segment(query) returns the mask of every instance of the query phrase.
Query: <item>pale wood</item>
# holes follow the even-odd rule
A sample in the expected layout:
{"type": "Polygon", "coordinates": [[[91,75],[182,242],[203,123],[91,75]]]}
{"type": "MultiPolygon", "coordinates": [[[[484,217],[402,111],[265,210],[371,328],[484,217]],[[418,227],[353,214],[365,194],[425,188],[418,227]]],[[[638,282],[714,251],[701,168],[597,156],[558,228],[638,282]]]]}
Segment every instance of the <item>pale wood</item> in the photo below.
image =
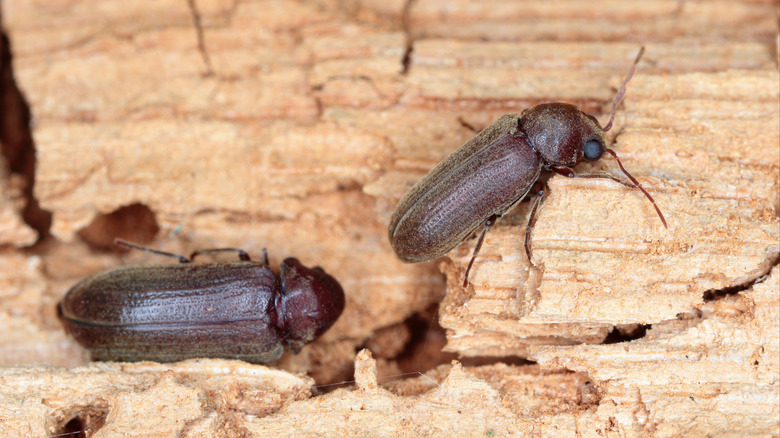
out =
{"type": "MultiPolygon", "coordinates": [[[[677,75],[674,80],[645,74],[633,82],[621,119],[615,146],[626,167],[643,181],[666,216],[670,229],[664,229],[650,203],[640,194],[607,180],[555,178],[549,181],[550,193],[542,205],[532,236],[533,260],[537,267],[529,268],[523,244],[527,207],[515,212],[522,217],[499,223],[488,236],[471,275],[472,286],[467,296],[457,291],[446,299],[441,323],[451,330],[449,349],[470,355],[504,355],[510,347],[514,353],[524,355],[525,345],[536,345],[542,337],[548,342],[600,342],[615,324],[654,324],[701,306],[704,292],[743,284],[766,273],[780,252],[778,223],[774,204],[777,199],[780,133],[778,78],[777,72],[730,72],[726,73],[677,75]]],[[[455,263],[447,268],[451,287],[459,282],[472,253],[473,241],[452,253],[455,263]]],[[[604,159],[614,175],[621,171],[604,159]]]]}
{"type": "Polygon", "coordinates": [[[545,368],[561,366],[573,371],[585,373],[594,380],[601,396],[599,406],[588,424],[595,428],[615,417],[614,429],[625,434],[668,436],[678,435],[699,436],[714,434],[753,435],[777,435],[780,392],[778,377],[780,366],[780,307],[778,275],[780,271],[775,267],[766,281],[739,294],[701,305],[701,317],[654,326],[643,339],[632,342],[607,345],[582,345],[567,347],[530,347],[530,356],[545,368]]]}
{"type": "MultiPolygon", "coordinates": [[[[3,144],[2,149],[3,154],[0,158],[0,245],[10,245],[18,247],[32,245],[37,240],[38,234],[22,220],[21,216],[26,203],[23,195],[24,189],[28,186],[24,178],[17,174],[11,174],[8,170],[11,165],[10,161],[17,159],[15,156],[17,144],[3,144]]],[[[13,107],[17,100],[18,94],[13,79],[11,59],[8,55],[10,50],[4,37],[0,42],[0,101],[4,106],[13,107]]],[[[11,127],[16,115],[12,114],[8,116],[0,112],[0,142],[13,142],[19,139],[14,135],[19,133],[11,127]]],[[[2,9],[0,6],[0,35],[6,35],[2,24],[2,9]]]]}
{"type": "MultiPolygon", "coordinates": [[[[25,203],[22,193],[24,182],[22,179],[15,176],[9,176],[4,172],[0,172],[0,244],[21,247],[31,245],[38,239],[38,233],[22,221],[21,216],[25,203]]],[[[0,160],[0,163],[4,164],[5,160],[0,160]]]]}
{"type": "Polygon", "coordinates": [[[769,0],[731,2],[727,0],[701,1],[654,0],[628,3],[617,0],[605,0],[594,2],[580,2],[576,0],[554,0],[530,3],[507,0],[492,1],[488,4],[465,0],[455,0],[447,2],[415,2],[412,7],[410,18],[413,35],[418,38],[446,37],[477,40],[482,39],[532,41],[541,39],[559,41],[637,41],[642,43],[657,40],[718,40],[728,41],[774,36],[778,30],[774,14],[776,4],[769,0]]]}
{"type": "MultiPolygon", "coordinates": [[[[375,200],[359,191],[361,186],[377,178],[392,159],[392,146],[384,136],[387,127],[373,132],[338,114],[320,116],[319,107],[333,93],[330,83],[352,78],[358,92],[366,84],[391,96],[400,82],[405,40],[397,31],[348,26],[336,16],[324,14],[315,5],[243,4],[238,7],[234,27],[217,24],[205,30],[215,75],[207,76],[191,24],[178,25],[184,5],[171,3],[170,21],[143,16],[152,23],[139,22],[139,37],[123,41],[97,28],[79,44],[60,46],[55,40],[22,42],[17,63],[21,83],[35,109],[38,165],[35,193],[43,208],[53,211],[52,234],[59,240],[70,241],[97,216],[140,201],[154,212],[163,237],[175,234],[179,238],[154,243],[160,249],[180,253],[211,247],[242,247],[254,255],[268,247],[273,265],[292,255],[308,265],[319,265],[338,278],[350,297],[343,318],[316,344],[299,355],[282,358],[288,369],[313,372],[327,381],[348,378],[355,348],[369,338],[374,330],[400,321],[440,300],[443,282],[433,265],[406,266],[397,261],[385,237],[385,225],[376,219],[375,200]],[[48,56],[25,55],[25,49],[61,52],[62,58],[52,63],[48,56]],[[292,39],[297,24],[311,23],[301,44],[292,39]],[[140,29],[171,23],[152,33],[140,29]],[[278,35],[264,19],[283,27],[278,35]],[[242,39],[247,31],[253,35],[249,42],[242,39]]],[[[206,7],[199,10],[216,20],[226,11],[206,7]]],[[[64,27],[80,33],[85,31],[75,22],[64,27]]],[[[349,105],[357,105],[347,93],[339,94],[349,105]]],[[[136,254],[136,261],[162,261],[136,254]]],[[[65,292],[64,288],[50,298],[49,306],[65,292]]],[[[138,12],[129,4],[128,19],[138,12]]],[[[63,278],[74,268],[64,265],[63,278]]],[[[71,283],[83,274],[71,275],[71,283]]],[[[22,25],[16,32],[26,36],[22,25]]]]}
{"type": "MultiPolygon", "coordinates": [[[[778,269],[761,284],[748,285],[778,262],[778,98],[776,1],[680,1],[410,2],[197,2],[209,64],[200,51],[187,2],[119,2],[95,1],[55,3],[3,1],[3,20],[12,38],[17,79],[32,107],[38,163],[34,197],[53,214],[52,236],[32,254],[9,247],[0,256],[0,414],[2,434],[43,436],[57,432],[72,417],[81,417],[95,436],[376,435],[501,436],[516,434],[605,436],[778,435],[778,269]],[[61,331],[54,305],[78,279],[115,264],[154,260],[138,252],[121,259],[86,247],[76,235],[97,217],[134,202],[148,206],[162,228],[153,246],[182,254],[203,247],[241,246],[254,255],[267,246],[273,265],[288,255],[325,268],[340,280],[348,296],[344,316],[321,340],[270,365],[326,383],[354,379],[357,384],[311,398],[322,389],[309,379],[232,361],[194,361],[171,365],[87,364],[87,354],[61,331]],[[418,265],[401,265],[387,242],[386,223],[398,199],[410,185],[474,133],[465,124],[481,128],[502,114],[553,99],[575,103],[604,122],[616,90],[641,44],[647,48],[610,136],[625,165],[652,192],[671,224],[666,231],[642,195],[607,181],[553,178],[533,236],[535,269],[529,269],[522,247],[528,205],[522,205],[491,229],[467,290],[459,286],[474,240],[465,243],[442,261],[418,265]],[[492,355],[498,363],[484,367],[441,366],[418,378],[402,380],[395,357],[411,337],[402,321],[440,301],[439,320],[448,330],[447,349],[465,356],[492,355]],[[650,328],[644,336],[614,344],[601,344],[616,329],[630,331],[640,323],[650,328]],[[528,357],[538,365],[509,366],[512,356],[528,357]],[[365,344],[382,353],[375,363],[368,352],[354,353],[365,344]],[[705,292],[749,284],[726,294],[705,292]]],[[[608,157],[598,166],[619,172],[608,157]]]]}
{"type": "Polygon", "coordinates": [[[241,362],[203,359],[186,361],[170,365],[147,362],[129,364],[109,363],[93,363],[88,366],[71,368],[39,367],[3,367],[2,385],[4,389],[0,395],[0,436],[15,437],[21,436],[44,437],[54,434],[75,417],[85,418],[85,411],[90,413],[85,432],[89,436],[210,436],[235,434],[241,427],[233,422],[242,415],[263,416],[275,413],[288,403],[310,397],[313,379],[303,376],[295,376],[287,372],[241,362]]]}

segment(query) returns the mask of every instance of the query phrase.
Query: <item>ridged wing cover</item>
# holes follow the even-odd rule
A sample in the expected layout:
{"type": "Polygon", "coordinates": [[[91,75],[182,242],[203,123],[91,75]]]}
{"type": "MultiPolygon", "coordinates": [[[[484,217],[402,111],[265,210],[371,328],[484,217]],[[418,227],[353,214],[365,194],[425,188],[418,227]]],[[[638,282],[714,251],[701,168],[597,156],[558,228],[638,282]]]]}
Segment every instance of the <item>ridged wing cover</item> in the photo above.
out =
{"type": "Polygon", "coordinates": [[[400,201],[393,214],[389,226],[390,241],[399,258],[405,262],[413,263],[431,260],[444,255],[464,240],[493,214],[503,214],[523,198],[540,174],[540,161],[538,155],[528,143],[522,132],[518,130],[519,115],[509,114],[503,116],[460,147],[436,166],[410,189],[400,201]]]}
{"type": "Polygon", "coordinates": [[[239,261],[218,263],[184,264],[129,265],[97,273],[74,286],[61,302],[61,312],[66,329],[99,360],[139,360],[175,361],[195,357],[214,357],[235,358],[258,362],[274,360],[283,352],[283,333],[278,329],[275,302],[279,287],[275,276],[269,267],[258,262],[239,261]]]}

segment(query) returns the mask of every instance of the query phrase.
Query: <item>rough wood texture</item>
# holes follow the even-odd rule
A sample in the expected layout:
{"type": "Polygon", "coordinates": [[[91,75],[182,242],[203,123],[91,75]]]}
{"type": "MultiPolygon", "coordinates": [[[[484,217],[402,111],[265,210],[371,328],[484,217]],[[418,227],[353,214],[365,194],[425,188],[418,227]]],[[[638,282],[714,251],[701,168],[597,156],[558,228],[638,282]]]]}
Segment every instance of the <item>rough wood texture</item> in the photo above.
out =
{"type": "MultiPolygon", "coordinates": [[[[35,234],[20,219],[26,181],[10,161],[0,201],[0,387],[0,434],[41,436],[81,431],[94,436],[439,435],[732,436],[780,434],[778,277],[779,225],[778,9],[775,1],[461,1],[214,1],[138,3],[101,0],[50,3],[7,0],[0,4],[14,59],[14,74],[33,114],[36,155],[34,200],[52,213],[51,237],[25,251],[35,234]],[[178,253],[215,246],[241,246],[254,255],[267,246],[273,265],[288,255],[325,268],[341,281],[348,299],[344,316],[321,340],[270,365],[311,379],[231,361],[192,361],[179,364],[87,364],[85,352],[62,332],[54,305],[78,279],[112,265],[152,260],[145,254],[118,255],[103,250],[115,235],[143,240],[157,234],[152,246],[178,253]],[[528,205],[520,205],[489,233],[466,290],[459,286],[474,243],[466,242],[442,261],[419,265],[399,264],[387,241],[386,222],[403,192],[457,146],[502,114],[554,99],[575,103],[602,120],[640,44],[647,50],[610,134],[626,167],[653,193],[671,224],[666,231],[643,196],[609,181],[553,178],[532,237],[536,268],[529,267],[522,248],[528,205]],[[438,318],[447,331],[446,349],[464,356],[493,356],[488,366],[447,365],[428,318],[417,330],[407,319],[441,301],[438,318]],[[325,393],[333,383],[354,378],[358,385],[325,393]],[[514,365],[520,356],[538,363],[514,365]]],[[[594,167],[619,171],[608,157],[594,167]]],[[[0,121],[16,114],[3,105],[0,121]]]]}
{"type": "Polygon", "coordinates": [[[691,315],[654,325],[642,339],[608,345],[581,345],[565,347],[529,346],[530,354],[543,368],[558,367],[587,374],[595,383],[601,398],[592,418],[594,428],[600,424],[624,435],[691,436],[720,435],[778,435],[780,347],[780,283],[778,279],[779,269],[775,267],[766,281],[736,294],[722,296],[701,306],[691,315]]]}
{"type": "Polygon", "coordinates": [[[87,435],[103,436],[210,436],[221,430],[234,434],[240,433],[242,416],[265,416],[277,412],[288,403],[311,397],[312,378],[296,376],[286,372],[236,361],[210,360],[189,360],[169,366],[147,362],[129,364],[109,363],[94,363],[88,366],[66,369],[35,367],[4,367],[2,378],[3,390],[0,396],[0,421],[3,425],[0,435],[9,437],[28,436],[32,437],[67,436],[84,428],[87,435]]]}
{"type": "Polygon", "coordinates": [[[23,221],[21,214],[24,208],[25,200],[22,194],[25,183],[21,178],[7,175],[4,171],[0,173],[0,244],[20,247],[23,246],[31,245],[36,242],[38,234],[23,221]]]}
{"type": "Polygon", "coordinates": [[[12,57],[2,26],[2,16],[0,12],[0,109],[0,142],[3,146],[1,150],[0,167],[0,245],[24,246],[33,244],[37,239],[37,233],[22,220],[22,216],[25,205],[24,193],[25,189],[30,187],[29,179],[8,172],[9,167],[18,169],[24,167],[24,158],[30,155],[22,152],[23,148],[28,145],[29,135],[24,135],[18,127],[21,121],[18,109],[22,104],[22,99],[13,77],[12,57]]]}
{"type": "MultiPolygon", "coordinates": [[[[667,216],[670,228],[665,230],[649,202],[639,193],[607,180],[552,178],[549,196],[542,205],[532,236],[533,259],[538,268],[529,268],[523,245],[526,209],[518,209],[522,217],[501,223],[490,233],[471,274],[472,290],[449,294],[443,307],[442,324],[451,330],[449,349],[470,355],[526,355],[525,347],[540,342],[602,342],[615,324],[651,324],[672,319],[703,304],[704,292],[742,285],[766,273],[780,253],[777,216],[773,204],[777,201],[780,133],[778,75],[774,72],[730,72],[715,74],[683,74],[670,79],[646,74],[635,80],[620,119],[632,122],[615,128],[619,132],[615,145],[626,167],[641,178],[667,216]]],[[[453,287],[461,280],[472,251],[472,243],[455,252],[447,271],[453,287]]],[[[612,173],[619,174],[617,166],[605,159],[612,173]]]]}

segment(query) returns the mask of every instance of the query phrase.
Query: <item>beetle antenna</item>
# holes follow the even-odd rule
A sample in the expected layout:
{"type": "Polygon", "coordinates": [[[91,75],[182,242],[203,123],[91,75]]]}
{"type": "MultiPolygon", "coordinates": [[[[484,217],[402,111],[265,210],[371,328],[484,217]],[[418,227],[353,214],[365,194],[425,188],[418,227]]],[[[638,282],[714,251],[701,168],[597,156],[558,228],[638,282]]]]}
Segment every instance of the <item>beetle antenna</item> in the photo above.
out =
{"type": "Polygon", "coordinates": [[[617,107],[622,100],[625,95],[626,91],[626,86],[635,73],[636,67],[642,56],[646,47],[642,46],[639,51],[631,68],[623,83],[614,100],[612,106],[611,115],[609,121],[603,130],[605,131],[609,131],[611,127],[615,117],[617,107]]]}
{"type": "Polygon", "coordinates": [[[607,148],[605,151],[611,154],[616,160],[620,168],[623,172],[644,194],[650,201],[653,205],[656,211],[664,226],[664,227],[668,229],[667,223],[660,209],[653,198],[641,185],[623,166],[620,160],[615,152],[611,149],[607,148]]]}
{"type": "Polygon", "coordinates": [[[182,263],[189,263],[190,259],[182,255],[175,254],[161,251],[138,245],[124,240],[120,238],[114,238],[114,244],[118,245],[126,248],[139,250],[150,253],[154,254],[168,257],[177,258],[182,263]]]}

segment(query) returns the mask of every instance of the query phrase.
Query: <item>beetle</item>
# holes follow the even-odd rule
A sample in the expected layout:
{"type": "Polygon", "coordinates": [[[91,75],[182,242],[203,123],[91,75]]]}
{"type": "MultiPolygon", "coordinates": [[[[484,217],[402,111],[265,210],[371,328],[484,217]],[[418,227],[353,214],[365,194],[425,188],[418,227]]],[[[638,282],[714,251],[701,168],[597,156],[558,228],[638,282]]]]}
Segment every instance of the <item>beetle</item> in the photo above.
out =
{"type": "Polygon", "coordinates": [[[532,264],[529,239],[537,209],[546,191],[545,184],[538,180],[542,170],[555,172],[568,177],[591,178],[608,178],[628,187],[640,190],[652,203],[665,228],[667,223],[655,200],[623,166],[616,153],[607,147],[606,133],[611,128],[617,107],[625,94],[626,88],[644,51],[642,47],[613,102],[610,120],[603,129],[596,118],[567,103],[545,103],[525,110],[520,114],[506,114],[480,132],[443,160],[413,186],[401,199],[392,214],[388,229],[390,242],[397,255],[403,262],[416,263],[431,260],[445,255],[479,229],[483,227],[465,274],[463,286],[468,286],[468,274],[479,252],[486,233],[496,220],[519,203],[531,192],[537,195],[528,220],[524,242],[527,257],[532,264]],[[592,162],[601,159],[605,152],[613,156],[631,184],[607,173],[577,174],[570,168],[581,160],[592,162]]]}
{"type": "Polygon", "coordinates": [[[307,268],[294,258],[283,259],[278,278],[271,269],[264,249],[262,262],[252,261],[245,251],[233,248],[210,249],[195,251],[189,258],[143,247],[116,238],[115,244],[180,259],[178,264],[128,265],[102,271],[83,280],[70,289],[59,305],[59,312],[66,330],[83,346],[90,350],[93,360],[130,361],[150,360],[168,362],[200,357],[239,359],[255,363],[273,361],[282,355],[285,342],[295,354],[306,344],[320,336],[338,319],[345,305],[344,292],[338,281],[318,267],[307,268]],[[240,260],[191,264],[197,255],[236,251],[240,260]]]}

